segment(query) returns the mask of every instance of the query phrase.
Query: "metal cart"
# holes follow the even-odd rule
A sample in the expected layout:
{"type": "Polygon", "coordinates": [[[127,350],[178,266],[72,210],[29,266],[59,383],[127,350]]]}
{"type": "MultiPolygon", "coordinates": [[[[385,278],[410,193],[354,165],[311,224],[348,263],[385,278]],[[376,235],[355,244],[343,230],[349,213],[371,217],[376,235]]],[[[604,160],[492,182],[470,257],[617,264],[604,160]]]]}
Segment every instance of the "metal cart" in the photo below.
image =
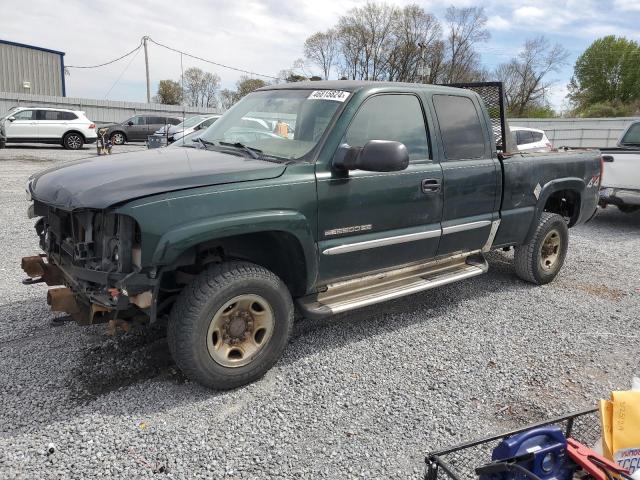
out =
{"type": "Polygon", "coordinates": [[[601,436],[601,430],[598,409],[591,409],[527,426],[523,428],[429,453],[426,458],[425,480],[478,480],[474,469],[490,462],[492,452],[499,442],[505,438],[538,427],[555,425],[561,428],[567,438],[573,438],[583,444],[590,446],[596,445],[601,436]]]}

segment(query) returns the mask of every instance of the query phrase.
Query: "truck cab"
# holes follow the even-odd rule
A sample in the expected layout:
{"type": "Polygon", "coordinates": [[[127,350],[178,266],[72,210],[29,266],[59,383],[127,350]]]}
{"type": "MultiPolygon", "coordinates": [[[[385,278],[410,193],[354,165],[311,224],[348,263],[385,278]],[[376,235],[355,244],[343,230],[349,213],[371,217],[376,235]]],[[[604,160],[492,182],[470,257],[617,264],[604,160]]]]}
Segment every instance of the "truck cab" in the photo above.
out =
{"type": "Polygon", "coordinates": [[[599,153],[587,151],[522,155],[509,149],[510,134],[499,105],[488,105],[474,90],[441,86],[379,82],[331,81],[268,86],[245,97],[198,138],[202,149],[171,148],[119,155],[117,166],[99,158],[56,168],[31,178],[28,186],[41,247],[46,255],[23,258],[23,266],[32,281],[59,287],[48,291],[52,308],[71,312],[83,323],[140,318],[150,323],[167,320],[169,346],[178,366],[191,378],[212,388],[232,388],[259,378],[274,364],[285,348],[293,320],[294,306],[309,318],[319,318],[460,281],[488,271],[484,253],[496,248],[515,248],[514,270],[521,279],[537,284],[550,283],[559,272],[568,249],[568,228],[591,219],[597,204],[600,170],[599,153]],[[246,119],[259,119],[272,130],[253,135],[246,119]]]}

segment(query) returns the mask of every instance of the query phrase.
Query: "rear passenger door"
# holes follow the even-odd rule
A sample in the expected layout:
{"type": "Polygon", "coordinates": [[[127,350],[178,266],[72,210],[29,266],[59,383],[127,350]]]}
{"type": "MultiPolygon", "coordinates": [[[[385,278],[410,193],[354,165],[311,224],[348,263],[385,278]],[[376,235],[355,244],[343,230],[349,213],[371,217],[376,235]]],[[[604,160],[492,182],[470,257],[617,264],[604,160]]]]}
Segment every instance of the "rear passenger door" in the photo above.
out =
{"type": "Polygon", "coordinates": [[[440,134],[441,163],[443,175],[443,192],[442,237],[438,250],[438,255],[442,255],[482,249],[487,242],[493,229],[497,229],[498,224],[493,222],[498,220],[500,198],[498,194],[499,164],[496,153],[491,150],[490,133],[483,119],[483,113],[477,100],[467,96],[436,94],[432,99],[440,134]]]}

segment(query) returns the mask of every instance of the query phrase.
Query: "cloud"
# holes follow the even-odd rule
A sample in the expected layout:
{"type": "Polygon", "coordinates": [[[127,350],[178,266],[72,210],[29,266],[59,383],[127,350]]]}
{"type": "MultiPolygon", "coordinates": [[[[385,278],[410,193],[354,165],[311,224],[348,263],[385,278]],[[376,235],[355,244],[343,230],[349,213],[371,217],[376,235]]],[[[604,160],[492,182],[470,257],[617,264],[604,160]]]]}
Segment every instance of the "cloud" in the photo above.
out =
{"type": "Polygon", "coordinates": [[[499,15],[496,15],[489,17],[487,23],[487,27],[491,30],[507,30],[513,27],[512,23],[505,19],[499,15]]]}
{"type": "MultiPolygon", "coordinates": [[[[135,47],[143,35],[149,35],[159,42],[220,63],[271,75],[291,66],[294,60],[303,56],[303,41],[314,32],[332,27],[350,8],[364,5],[366,0],[301,0],[285,3],[280,0],[191,0],[188,4],[163,0],[139,0],[132,2],[121,0],[93,0],[89,9],[83,0],[2,0],[4,15],[0,15],[0,30],[3,39],[65,51],[65,63],[69,65],[91,65],[115,58],[135,47]]],[[[572,55],[577,56],[596,38],[607,34],[626,35],[630,38],[639,38],[640,0],[538,0],[526,3],[521,0],[487,0],[482,3],[485,7],[493,40],[480,48],[489,68],[510,58],[525,39],[542,34],[572,50],[572,55]]],[[[113,86],[108,98],[141,101],[145,99],[144,57],[140,52],[125,71],[129,58],[106,67],[90,70],[72,70],[67,82],[69,96],[104,98],[106,92],[113,86]]],[[[159,79],[180,79],[180,55],[151,44],[148,48],[153,94],[159,79]]],[[[241,74],[196,60],[183,58],[183,68],[194,66],[219,74],[223,87],[232,88],[241,74]]],[[[442,20],[447,6],[451,4],[461,7],[479,5],[472,0],[451,0],[444,3],[428,0],[418,4],[442,20]]],[[[402,6],[416,2],[412,0],[373,0],[402,6]]],[[[567,70],[559,82],[566,82],[571,73],[567,70]]]]}

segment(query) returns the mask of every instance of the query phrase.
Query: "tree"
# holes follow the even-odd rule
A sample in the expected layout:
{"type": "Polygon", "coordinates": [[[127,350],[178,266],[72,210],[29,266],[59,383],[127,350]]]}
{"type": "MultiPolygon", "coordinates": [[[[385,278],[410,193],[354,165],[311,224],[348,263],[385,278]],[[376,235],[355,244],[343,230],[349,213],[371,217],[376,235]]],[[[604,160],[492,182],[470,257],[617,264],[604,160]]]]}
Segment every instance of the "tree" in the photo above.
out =
{"type": "Polygon", "coordinates": [[[577,112],[583,114],[589,111],[616,112],[634,109],[624,107],[640,100],[640,47],[637,42],[621,37],[607,36],[594,41],[576,61],[574,69],[574,74],[569,85],[569,97],[577,112]]]}
{"type": "Polygon", "coordinates": [[[420,7],[416,5],[408,5],[395,13],[393,22],[392,35],[392,45],[389,52],[388,69],[388,79],[394,81],[414,82],[415,81],[432,82],[436,79],[431,74],[438,71],[437,65],[441,63],[442,45],[439,39],[442,31],[439,21],[431,14],[427,13],[420,7]]]}
{"type": "Polygon", "coordinates": [[[356,7],[352,9],[344,16],[339,19],[337,31],[342,55],[344,60],[343,74],[353,79],[374,80],[384,79],[387,71],[393,21],[397,8],[384,4],[367,3],[362,7],[356,7]]]}
{"type": "Polygon", "coordinates": [[[337,59],[338,49],[338,45],[336,37],[336,30],[330,29],[325,32],[318,32],[310,36],[304,43],[304,56],[321,69],[323,76],[325,80],[329,78],[331,69],[334,65],[337,59]]]}
{"type": "Polygon", "coordinates": [[[220,105],[222,109],[226,110],[230,108],[235,102],[236,92],[229,89],[222,89],[219,96],[220,98],[220,105]]]}
{"type": "Polygon", "coordinates": [[[446,65],[444,71],[443,83],[454,83],[478,80],[479,62],[479,56],[475,48],[478,43],[488,41],[491,33],[486,29],[487,17],[484,12],[484,7],[474,7],[458,8],[451,5],[446,11],[445,17],[446,21],[445,34],[445,49],[446,65]]]}
{"type": "Polygon", "coordinates": [[[493,75],[503,82],[507,106],[510,115],[521,117],[526,115],[528,111],[536,111],[547,106],[547,93],[553,82],[545,80],[549,73],[556,72],[566,63],[569,53],[564,47],[559,44],[552,45],[544,36],[539,36],[532,39],[526,40],[518,56],[506,63],[499,65],[493,75]]]}
{"type": "Polygon", "coordinates": [[[184,97],[188,105],[196,107],[215,107],[217,102],[215,95],[220,85],[220,77],[216,74],[206,72],[196,67],[192,67],[184,71],[183,79],[184,87],[184,97]]]}
{"type": "Polygon", "coordinates": [[[236,92],[234,98],[234,103],[253,91],[258,89],[267,85],[266,81],[259,79],[251,78],[247,76],[241,76],[236,85],[236,92]]]}
{"type": "Polygon", "coordinates": [[[182,100],[182,91],[181,86],[179,82],[172,80],[168,79],[166,80],[160,80],[156,97],[154,99],[156,102],[169,105],[177,105],[181,104],[182,100]]]}

